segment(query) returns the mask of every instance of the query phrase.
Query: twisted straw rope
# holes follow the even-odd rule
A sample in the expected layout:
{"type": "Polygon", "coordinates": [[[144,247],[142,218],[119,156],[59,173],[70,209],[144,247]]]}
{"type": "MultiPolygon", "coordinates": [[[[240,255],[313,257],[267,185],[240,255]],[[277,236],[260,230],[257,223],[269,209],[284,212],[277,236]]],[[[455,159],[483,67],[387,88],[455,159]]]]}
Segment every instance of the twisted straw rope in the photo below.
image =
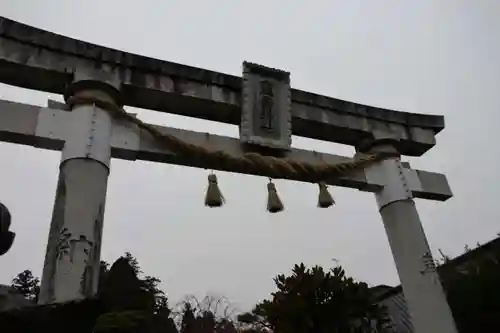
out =
{"type": "Polygon", "coordinates": [[[202,146],[195,145],[184,141],[173,135],[161,132],[153,125],[146,123],[135,117],[129,114],[122,108],[112,103],[103,101],[99,99],[87,96],[72,96],[67,101],[67,105],[72,108],[78,105],[94,105],[109,112],[113,117],[124,118],[149,132],[149,133],[162,142],[170,149],[189,158],[203,160],[218,163],[267,175],[276,178],[307,179],[311,181],[317,182],[329,179],[345,172],[363,168],[372,163],[393,157],[399,157],[399,154],[389,153],[385,152],[366,155],[351,161],[334,164],[322,163],[324,164],[314,164],[306,162],[299,162],[289,158],[281,158],[263,155],[253,152],[249,152],[245,153],[241,156],[235,156],[228,153],[223,150],[210,150],[202,146]]]}

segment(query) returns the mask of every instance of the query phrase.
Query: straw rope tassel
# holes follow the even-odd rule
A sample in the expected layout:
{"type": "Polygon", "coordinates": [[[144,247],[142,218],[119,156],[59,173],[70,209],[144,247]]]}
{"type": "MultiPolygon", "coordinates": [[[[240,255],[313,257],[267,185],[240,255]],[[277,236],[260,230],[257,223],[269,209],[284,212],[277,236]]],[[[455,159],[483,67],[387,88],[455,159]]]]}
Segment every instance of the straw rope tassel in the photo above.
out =
{"type": "MultiPolygon", "coordinates": [[[[377,152],[373,154],[356,156],[357,158],[343,162],[332,164],[323,163],[323,165],[290,159],[264,155],[254,152],[248,152],[237,156],[222,150],[211,150],[202,145],[197,145],[184,140],[166,132],[157,126],[145,123],[141,120],[129,114],[120,106],[87,96],[77,95],[69,98],[66,102],[69,108],[79,105],[94,105],[108,111],[113,118],[125,119],[136,125],[142,130],[149,132],[154,138],[160,141],[167,148],[184,157],[210,160],[214,164],[243,170],[250,169],[257,174],[273,174],[280,178],[301,180],[312,179],[328,179],[341,176],[348,171],[359,170],[371,164],[391,158],[400,158],[400,153],[377,152]]],[[[223,200],[219,199],[220,203],[214,206],[222,206],[223,200]]]]}
{"type": "Polygon", "coordinates": [[[335,204],[335,202],[328,190],[326,183],[322,182],[318,183],[319,188],[318,203],[318,207],[323,208],[327,208],[335,204]]]}
{"type": "Polygon", "coordinates": [[[211,207],[219,207],[223,205],[225,200],[223,196],[218,185],[217,176],[213,173],[212,173],[208,175],[208,186],[205,198],[205,206],[211,207]]]}
{"type": "Polygon", "coordinates": [[[267,185],[268,195],[267,210],[271,213],[275,213],[280,212],[284,210],[284,208],[283,204],[278,195],[275,185],[272,181],[271,178],[269,182],[267,185]]]}

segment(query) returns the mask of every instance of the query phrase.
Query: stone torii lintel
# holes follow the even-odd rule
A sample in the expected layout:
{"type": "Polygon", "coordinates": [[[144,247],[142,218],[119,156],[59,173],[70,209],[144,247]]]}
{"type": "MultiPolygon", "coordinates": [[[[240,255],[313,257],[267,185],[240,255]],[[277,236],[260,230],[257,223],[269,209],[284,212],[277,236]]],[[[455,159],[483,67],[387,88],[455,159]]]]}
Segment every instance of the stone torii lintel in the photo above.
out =
{"type": "MultiPolygon", "coordinates": [[[[0,17],[0,82],[25,88],[59,94],[67,94],[67,86],[77,74],[98,71],[106,72],[111,80],[120,84],[124,106],[125,105],[236,125],[240,125],[244,108],[244,88],[245,74],[241,77],[146,57],[77,40],[0,17]]],[[[399,154],[410,156],[421,156],[436,144],[436,135],[444,129],[444,117],[439,115],[419,114],[386,109],[365,105],[290,88],[291,131],[294,135],[355,146],[365,138],[378,139],[388,137],[396,138],[400,141],[399,154]]]]}
{"type": "MultiPolygon", "coordinates": [[[[67,112],[66,104],[53,101],[49,101],[47,108],[39,106],[0,100],[0,140],[19,144],[28,145],[44,149],[57,150],[62,150],[65,141],[74,133],[69,132],[70,124],[78,120],[73,112],[67,112]]],[[[201,161],[188,160],[177,154],[163,145],[159,144],[148,132],[125,120],[114,119],[112,127],[111,144],[111,157],[129,160],[143,160],[239,173],[266,176],[270,175],[253,173],[249,170],[243,170],[228,166],[211,164],[201,161]]],[[[445,175],[427,171],[411,169],[408,163],[403,163],[405,173],[410,183],[413,197],[433,200],[444,201],[453,196],[445,175]]],[[[217,135],[167,127],[156,126],[161,132],[170,134],[182,139],[187,142],[215,150],[223,150],[236,156],[241,156],[246,152],[238,139],[217,135]]],[[[330,185],[347,187],[369,192],[378,192],[384,185],[383,175],[369,170],[359,170],[338,178],[329,180],[330,185]]],[[[352,160],[353,158],[293,148],[285,155],[289,158],[299,161],[322,164],[327,163],[335,164],[352,160]]],[[[307,179],[294,178],[289,180],[307,181],[307,179]]]]}

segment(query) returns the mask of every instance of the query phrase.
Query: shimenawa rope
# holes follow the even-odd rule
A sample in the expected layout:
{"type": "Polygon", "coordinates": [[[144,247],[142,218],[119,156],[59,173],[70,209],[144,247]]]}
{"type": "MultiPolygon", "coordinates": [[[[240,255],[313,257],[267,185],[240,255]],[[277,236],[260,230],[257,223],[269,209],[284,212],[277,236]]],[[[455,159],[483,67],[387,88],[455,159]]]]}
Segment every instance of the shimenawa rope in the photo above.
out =
{"type": "MultiPolygon", "coordinates": [[[[250,170],[274,178],[281,178],[302,179],[320,184],[320,202],[319,207],[327,207],[331,205],[325,194],[326,188],[322,185],[324,181],[340,175],[344,172],[363,168],[372,163],[392,157],[399,157],[399,154],[389,153],[376,153],[363,156],[351,161],[334,164],[315,164],[296,161],[292,159],[267,156],[252,152],[247,152],[240,156],[235,156],[222,150],[210,150],[204,147],[186,142],[171,134],[163,133],[155,126],[144,122],[128,113],[122,108],[112,103],[88,96],[71,96],[67,101],[67,105],[72,108],[78,105],[94,105],[111,113],[112,117],[124,118],[145,130],[162,142],[170,149],[187,157],[204,160],[231,166],[234,168],[250,170]]],[[[208,181],[212,189],[217,181],[214,174],[208,181]]],[[[221,194],[221,200],[216,202],[215,206],[222,205],[223,199],[221,194]]],[[[210,200],[205,199],[207,205],[210,200]]]]}

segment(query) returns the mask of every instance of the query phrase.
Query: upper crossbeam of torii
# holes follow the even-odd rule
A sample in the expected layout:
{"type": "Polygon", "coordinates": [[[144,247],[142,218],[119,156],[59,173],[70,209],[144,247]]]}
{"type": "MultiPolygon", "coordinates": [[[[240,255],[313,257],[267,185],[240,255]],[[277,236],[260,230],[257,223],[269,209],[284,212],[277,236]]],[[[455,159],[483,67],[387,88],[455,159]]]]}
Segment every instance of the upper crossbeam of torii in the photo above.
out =
{"type": "Polygon", "coordinates": [[[385,110],[291,89],[289,73],[245,62],[242,78],[122,52],[61,36],[0,17],[0,83],[64,95],[66,104],[49,101],[48,108],[0,100],[0,140],[63,152],[42,280],[40,303],[61,302],[90,296],[96,293],[108,173],[111,158],[136,159],[310,182],[324,182],[375,193],[416,332],[456,333],[452,316],[432,261],[432,256],[413,201],[413,197],[444,201],[453,195],[443,174],[411,169],[408,164],[400,161],[400,155],[419,156],[435,145],[435,135],[444,128],[444,117],[385,110]],[[232,124],[240,126],[240,139],[145,124],[123,109],[123,105],[132,106],[232,124]],[[355,146],[359,154],[353,158],[291,148],[291,134],[355,146]]]}

